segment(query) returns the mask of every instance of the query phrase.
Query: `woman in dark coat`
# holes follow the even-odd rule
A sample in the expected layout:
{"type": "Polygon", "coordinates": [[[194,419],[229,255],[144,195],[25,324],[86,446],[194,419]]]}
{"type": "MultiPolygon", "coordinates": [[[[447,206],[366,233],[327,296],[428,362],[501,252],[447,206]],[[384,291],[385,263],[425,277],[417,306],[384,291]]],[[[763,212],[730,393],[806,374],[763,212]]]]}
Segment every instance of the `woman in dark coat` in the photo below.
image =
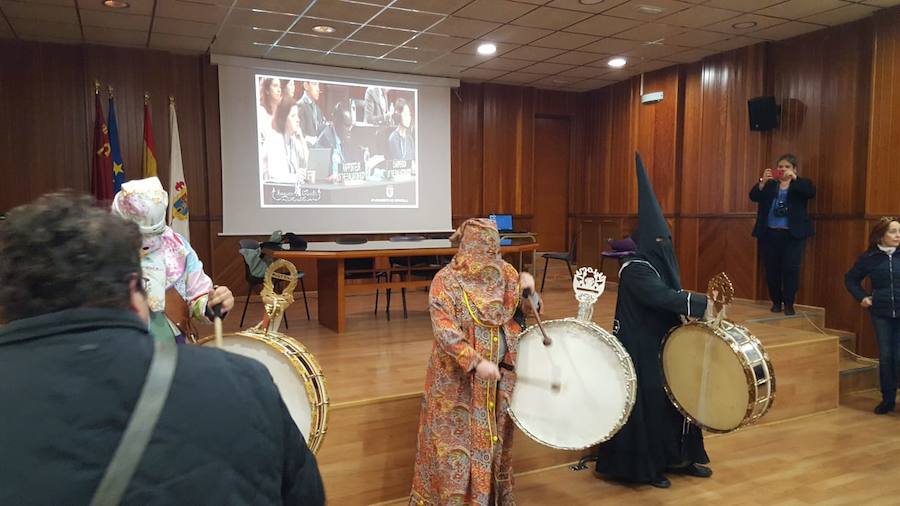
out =
{"type": "Polygon", "coordinates": [[[748,194],[751,200],[758,203],[758,213],[753,235],[759,242],[759,249],[764,261],[769,294],[773,304],[771,311],[795,315],[794,305],[799,279],[801,260],[806,239],[815,233],[807,213],[807,201],[815,197],[816,190],[810,179],[798,177],[798,158],[791,154],[784,154],[776,161],[776,170],[766,169],[748,194]]]}
{"type": "Polygon", "coordinates": [[[870,234],[869,247],[858,259],[852,268],[845,274],[845,286],[862,307],[869,309],[878,342],[880,361],[879,365],[882,402],[873,410],[877,414],[885,414],[894,410],[898,383],[897,378],[900,365],[900,255],[894,255],[900,243],[900,222],[892,218],[882,218],[873,228],[870,234]],[[872,291],[868,293],[862,288],[862,280],[867,277],[871,280],[872,291]]]}

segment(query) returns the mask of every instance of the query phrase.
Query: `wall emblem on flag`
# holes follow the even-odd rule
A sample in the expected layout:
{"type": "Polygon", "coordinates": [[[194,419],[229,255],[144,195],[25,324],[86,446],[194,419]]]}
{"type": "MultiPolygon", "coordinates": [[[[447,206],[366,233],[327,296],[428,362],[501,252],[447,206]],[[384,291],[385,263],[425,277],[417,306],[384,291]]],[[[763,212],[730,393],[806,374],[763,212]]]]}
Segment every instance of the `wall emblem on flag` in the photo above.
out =
{"type": "Polygon", "coordinates": [[[393,185],[388,185],[386,188],[386,197],[388,198],[392,198],[394,195],[394,189],[393,185]]]}

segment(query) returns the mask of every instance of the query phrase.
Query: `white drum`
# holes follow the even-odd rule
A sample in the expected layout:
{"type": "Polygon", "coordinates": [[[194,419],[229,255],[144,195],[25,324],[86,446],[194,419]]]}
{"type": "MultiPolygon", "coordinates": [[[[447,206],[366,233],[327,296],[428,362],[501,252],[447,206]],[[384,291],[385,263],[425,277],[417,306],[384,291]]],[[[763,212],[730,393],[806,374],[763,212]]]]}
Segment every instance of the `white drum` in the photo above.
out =
{"type": "Polygon", "coordinates": [[[521,430],[536,441],[552,448],[571,450],[585,449],[611,438],[626,422],[634,405],[636,392],[636,377],[634,367],[629,355],[615,337],[594,323],[573,318],[543,321],[543,328],[552,341],[549,346],[544,346],[541,332],[537,325],[532,326],[520,336],[516,368],[517,380],[511,401],[511,417],[521,430]]]}
{"type": "MultiPolygon", "coordinates": [[[[326,430],[328,401],[324,377],[316,360],[303,345],[291,338],[279,333],[266,335],[252,331],[223,334],[223,346],[226,351],[254,359],[264,364],[269,371],[291,415],[304,437],[310,450],[315,453],[321,445],[326,430]]],[[[215,340],[211,336],[200,340],[198,344],[212,346],[215,340]]]]}

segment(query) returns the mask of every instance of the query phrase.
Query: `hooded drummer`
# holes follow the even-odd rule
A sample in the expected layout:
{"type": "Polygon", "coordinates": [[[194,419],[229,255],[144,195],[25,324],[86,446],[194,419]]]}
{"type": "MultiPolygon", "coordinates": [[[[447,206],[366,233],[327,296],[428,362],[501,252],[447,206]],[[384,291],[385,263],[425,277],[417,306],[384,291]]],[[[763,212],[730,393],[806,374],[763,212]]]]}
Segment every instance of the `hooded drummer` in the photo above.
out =
{"type": "Polygon", "coordinates": [[[673,247],[671,234],[642,163],[640,156],[636,153],[636,170],[639,196],[638,207],[638,229],[633,235],[637,247],[636,254],[624,262],[619,272],[618,295],[613,332],[631,356],[637,375],[636,401],[628,422],[614,437],[599,447],[596,475],[626,482],[647,484],[667,489],[671,484],[664,474],[673,472],[707,479],[713,471],[704,465],[709,462],[700,428],[686,420],[672,404],[664,391],[660,356],[661,342],[668,331],[681,323],[680,316],[710,318],[705,295],[682,290],[678,264],[673,247]]]}

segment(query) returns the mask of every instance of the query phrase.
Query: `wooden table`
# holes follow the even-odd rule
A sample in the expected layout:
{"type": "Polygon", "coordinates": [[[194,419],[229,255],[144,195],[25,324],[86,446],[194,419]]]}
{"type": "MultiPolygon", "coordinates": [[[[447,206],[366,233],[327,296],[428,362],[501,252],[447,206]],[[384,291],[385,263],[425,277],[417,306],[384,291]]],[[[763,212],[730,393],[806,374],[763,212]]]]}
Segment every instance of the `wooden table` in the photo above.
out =
{"type": "MultiPolygon", "coordinates": [[[[430,286],[430,280],[414,279],[410,278],[396,281],[389,278],[387,282],[375,283],[346,283],[344,260],[354,258],[380,258],[402,256],[450,256],[455,254],[457,250],[448,240],[440,239],[404,242],[380,241],[372,241],[362,244],[338,244],[334,242],[309,242],[306,251],[269,250],[272,256],[294,262],[304,259],[315,259],[317,266],[318,294],[318,317],[320,324],[342,334],[345,329],[345,316],[344,299],[346,295],[373,292],[376,288],[393,289],[407,288],[411,289],[430,286]]],[[[515,244],[501,247],[502,254],[511,254],[537,251],[538,243],[531,242],[524,244],[515,244]]]]}

